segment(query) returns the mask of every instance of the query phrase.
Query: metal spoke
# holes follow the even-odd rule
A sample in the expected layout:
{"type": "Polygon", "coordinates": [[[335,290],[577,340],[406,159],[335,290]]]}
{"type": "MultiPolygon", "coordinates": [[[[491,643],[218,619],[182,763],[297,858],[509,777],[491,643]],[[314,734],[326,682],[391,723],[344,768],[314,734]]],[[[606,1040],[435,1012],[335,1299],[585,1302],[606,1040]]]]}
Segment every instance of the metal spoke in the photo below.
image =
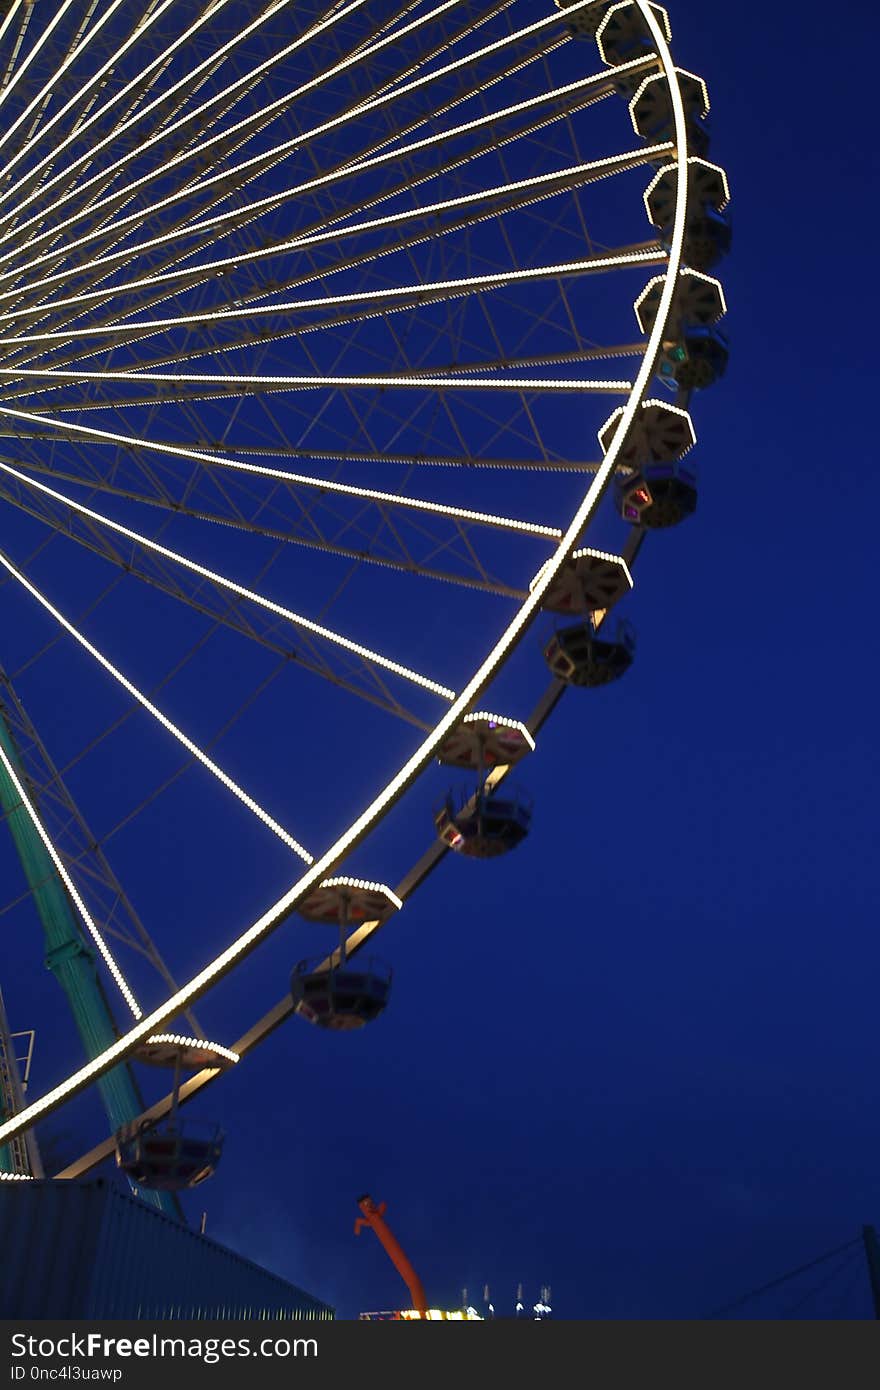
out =
{"type": "MultiPolygon", "coordinates": [[[[395,570],[408,576],[426,578],[503,597],[523,600],[527,590],[517,588],[485,574],[473,576],[435,568],[411,558],[397,559],[378,550],[359,549],[322,537],[311,537],[249,521],[243,518],[195,508],[154,493],[140,492],[70,473],[63,473],[54,468],[38,465],[34,461],[18,459],[18,466],[48,475],[58,480],[88,485],[93,490],[164,510],[175,516],[204,521],[337,556],[395,570]]],[[[401,542],[399,548],[403,554],[408,555],[407,547],[401,542]]]]}
{"type": "Polygon", "coordinates": [[[455,699],[455,691],[306,617],[287,608],[157,542],[152,540],[24,474],[7,464],[0,462],[0,472],[14,478],[77,513],[147,550],[208,580],[213,584],[263,608],[308,633],[343,648],[368,664],[380,667],[447,700],[455,699]]]}
{"type": "Polygon", "coordinates": [[[204,767],[254,815],[307,864],[313,862],[310,853],[237,783],[172,721],[52,604],[40,590],[0,551],[0,566],[26,590],[85,651],[134,699],[204,767]]]}

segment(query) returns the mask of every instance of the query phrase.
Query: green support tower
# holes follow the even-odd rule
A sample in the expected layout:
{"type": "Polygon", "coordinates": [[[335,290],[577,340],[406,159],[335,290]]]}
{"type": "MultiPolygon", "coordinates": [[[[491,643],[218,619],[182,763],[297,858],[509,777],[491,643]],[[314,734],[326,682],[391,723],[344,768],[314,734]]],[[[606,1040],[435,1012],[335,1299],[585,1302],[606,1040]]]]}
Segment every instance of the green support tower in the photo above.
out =
{"type": "MultiPolygon", "coordinates": [[[[68,1000],[87,1058],[93,1059],[118,1039],[109,1005],[96,972],[94,954],[84,938],[65,887],[5,767],[0,762],[0,806],[5,817],[39,913],[44,933],[46,966],[55,975],[68,1000]]],[[[130,1068],[123,1062],[96,1082],[113,1132],[142,1113],[144,1105],[130,1068]]],[[[4,709],[0,704],[0,743],[22,784],[28,784],[4,709]]],[[[143,1197],[172,1217],[180,1218],[180,1207],[169,1193],[144,1191],[143,1197]]],[[[0,1146],[0,1171],[13,1168],[11,1156],[0,1146]]]]}

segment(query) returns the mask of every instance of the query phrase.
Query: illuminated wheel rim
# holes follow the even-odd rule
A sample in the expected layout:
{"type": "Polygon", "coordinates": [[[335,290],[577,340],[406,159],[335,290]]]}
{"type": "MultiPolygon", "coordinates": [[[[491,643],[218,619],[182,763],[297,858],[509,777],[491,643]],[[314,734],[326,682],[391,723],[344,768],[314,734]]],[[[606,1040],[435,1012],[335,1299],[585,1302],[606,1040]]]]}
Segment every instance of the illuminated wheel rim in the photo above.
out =
{"type": "MultiPolygon", "coordinates": [[[[557,8],[540,0],[463,5],[368,6],[372,20],[367,30],[359,31],[367,0],[354,0],[304,24],[290,44],[305,53],[313,46],[327,44],[324,67],[316,70],[352,82],[356,95],[347,115],[348,128],[390,116],[393,128],[374,140],[367,154],[336,146],[334,178],[318,174],[312,181],[324,194],[329,183],[348,180],[358,187],[360,159],[369,178],[396,163],[408,171],[396,192],[408,199],[414,188],[479,165],[480,159],[501,159],[497,151],[542,138],[554,121],[571,131],[600,97],[621,89],[628,99],[639,86],[633,78],[658,72],[668,87],[671,124],[668,138],[643,141],[627,151],[513,177],[494,183],[484,178],[468,191],[456,182],[457,196],[393,205],[390,213],[382,214],[383,186],[364,189],[346,206],[322,212],[326,229],[282,235],[277,222],[260,224],[247,165],[247,139],[256,139],[255,178],[277,169],[276,148],[267,135],[273,110],[286,114],[294,104],[289,89],[283,95],[258,87],[254,72],[272,72],[282,64],[281,26],[289,7],[286,0],[277,0],[251,23],[247,43],[236,30],[229,51],[237,54],[232,71],[198,94],[206,112],[194,117],[194,68],[189,61],[174,116],[161,106],[153,149],[162,155],[161,176],[172,180],[148,206],[153,235],[133,248],[125,242],[143,222],[144,214],[124,212],[138,188],[149,191],[159,172],[139,173],[152,138],[134,139],[139,114],[122,119],[123,146],[117,117],[106,140],[91,138],[83,149],[84,132],[101,104],[101,74],[110,64],[94,63],[71,97],[62,83],[63,72],[83,61],[98,26],[80,28],[66,50],[56,50],[55,80],[66,105],[46,106],[47,92],[38,92],[30,104],[24,102],[0,143],[7,142],[9,160],[0,189],[0,234],[5,221],[11,241],[0,252],[0,328],[7,365],[0,373],[7,386],[0,400],[0,416],[20,452],[16,465],[0,459],[0,493],[5,500],[89,546],[123,542],[137,558],[127,567],[139,578],[146,577],[137,567],[154,566],[152,583],[168,564],[177,567],[179,596],[197,607],[194,593],[214,590],[255,606],[265,624],[290,623],[302,640],[357,660],[391,678],[407,681],[440,700],[443,706],[394,776],[331,844],[315,855],[270,815],[198,745],[187,737],[47,596],[26,570],[0,551],[4,571],[76,641],[195,758],[308,865],[287,891],[228,946],[148,1014],[139,1013],[118,1042],[0,1127],[0,1142],[10,1139],[144,1045],[247,957],[326,877],[331,876],[416,781],[512,656],[585,536],[618,469],[656,375],[670,329],[688,225],[690,191],[726,185],[722,171],[688,155],[688,117],[669,47],[665,12],[643,0],[630,0],[610,8],[603,0],[584,0],[557,8]],[[117,488],[106,475],[69,474],[85,445],[134,457],[146,452],[210,475],[244,476],[395,513],[399,512],[455,527],[480,527],[539,539],[550,547],[550,556],[516,589],[506,585],[505,597],[517,603],[514,612],[468,677],[449,686],[308,614],[262,595],[174,547],[152,539],[108,509],[107,496],[123,497],[125,504],[161,503],[130,488],[117,488]],[[625,400],[602,435],[603,457],[584,471],[590,481],[563,523],[555,526],[428,497],[355,484],[348,476],[317,472],[319,461],[361,465],[392,460],[394,438],[404,438],[398,454],[410,464],[451,462],[449,458],[417,453],[403,425],[411,406],[385,405],[393,396],[417,401],[417,411],[444,411],[464,442],[453,462],[481,467],[490,478],[501,465],[565,472],[566,464],[558,452],[498,460],[485,455],[485,429],[475,452],[468,452],[462,423],[473,400],[485,401],[490,426],[504,427],[503,402],[517,401],[517,411],[539,413],[534,403],[570,397],[622,396],[625,400]],[[514,259],[500,270],[479,260],[486,220],[529,230],[530,209],[547,197],[561,201],[564,215],[580,216],[580,191],[602,180],[641,169],[645,183],[651,175],[647,166],[657,167],[654,199],[674,194],[665,248],[650,235],[634,248],[595,251],[561,262],[526,264],[508,234],[502,243],[514,259]],[[538,353],[525,333],[515,356],[508,354],[502,337],[507,317],[522,313],[533,325],[545,312],[551,283],[560,302],[567,303],[561,284],[628,265],[655,277],[658,263],[664,267],[662,286],[655,294],[651,327],[638,345],[595,346],[584,341],[576,324],[571,329],[577,344],[566,352],[538,353]],[[371,412],[387,414],[387,428],[371,458],[368,451],[310,446],[288,452],[311,460],[312,472],[276,467],[277,448],[266,446],[261,462],[253,433],[237,452],[224,435],[214,451],[200,438],[186,440],[181,421],[199,424],[214,412],[234,417],[233,402],[252,401],[300,400],[311,392],[322,405],[307,408],[318,429],[325,403],[341,401],[360,427],[371,412]],[[486,316],[498,333],[495,356],[465,355],[463,320],[440,341],[447,358],[402,354],[395,371],[363,371],[372,324],[392,322],[396,314],[454,314],[450,306],[481,304],[502,288],[511,296],[502,313],[486,316]],[[608,61],[558,86],[521,96],[517,75],[533,66],[543,72],[558,52],[585,51],[575,38],[578,16],[613,9],[612,22],[638,20],[647,46],[622,66],[608,61]],[[324,290],[288,301],[277,272],[292,256],[315,256],[319,247],[379,234],[379,250],[349,258],[369,288],[333,290],[333,274],[320,268],[300,277],[324,290]],[[280,342],[293,343],[289,321],[300,315],[305,325],[295,343],[346,332],[350,339],[337,368],[274,373],[261,365],[280,342]],[[460,233],[467,246],[471,272],[429,276],[427,260],[412,262],[417,271],[409,284],[381,285],[373,268],[385,257],[415,257],[431,239],[444,246],[460,233]],[[408,127],[394,114],[442,83],[496,62],[493,80],[474,81],[468,94],[444,105],[432,99],[408,127]],[[455,139],[485,140],[428,175],[418,163],[450,137],[429,124],[445,115],[455,127],[455,139]],[[558,375],[567,362],[615,361],[621,355],[636,356],[639,365],[630,378],[558,375]],[[157,281],[177,312],[154,315],[157,281]],[[242,117],[233,100],[238,91],[261,94],[242,117]],[[39,463],[38,443],[48,438],[53,442],[52,467],[39,463]],[[197,217],[172,226],[163,223],[169,217],[195,205],[197,217]],[[515,132],[507,142],[496,138],[499,110],[515,132]],[[56,132],[50,154],[38,141],[52,124],[56,132]],[[220,202],[232,198],[236,206],[212,213],[214,191],[220,202]],[[67,111],[74,128],[65,157],[64,122],[67,111]],[[18,191],[15,215],[3,207],[12,189],[18,191]],[[120,308],[120,280],[134,307],[120,308]],[[393,65],[379,80],[368,75],[381,64],[393,65]],[[158,421],[174,426],[166,436],[152,432],[158,421]],[[228,370],[206,370],[206,359],[221,361],[228,370]],[[160,254],[172,259],[157,270],[150,258],[160,254]],[[478,106],[490,91],[496,107],[478,106]],[[243,360],[251,365],[247,373],[235,368],[243,360]],[[93,488],[88,501],[83,500],[83,488],[93,488]],[[248,276],[263,274],[255,287],[248,276]],[[351,370],[350,356],[362,369],[351,370]]],[[[38,23],[39,7],[17,0],[0,19],[0,41],[8,55],[4,90],[12,91],[28,60],[78,15],[75,0],[64,0],[44,30],[28,28],[38,23]]],[[[391,555],[359,555],[348,542],[332,541],[321,533],[321,540],[298,535],[295,543],[350,561],[410,572],[470,589],[493,589],[490,580],[391,555]]],[[[168,5],[145,4],[140,19],[127,30],[126,52],[149,59],[139,72],[138,110],[147,100],[144,73],[174,70],[160,66],[169,54],[160,23],[168,5]]],[[[210,29],[224,7],[233,30],[243,8],[229,0],[219,0],[215,6],[187,9],[192,31],[177,27],[181,51],[196,53],[206,44],[205,72],[217,73],[219,32],[210,45],[210,29]]],[[[346,125],[342,118],[326,117],[323,122],[287,138],[285,149],[311,148],[332,129],[346,125]]],[[[253,531],[255,524],[182,506],[173,496],[166,511],[253,531]]],[[[266,217],[285,210],[294,195],[258,185],[266,217]]],[[[60,855],[56,864],[88,927],[88,912],[60,855]]],[[[109,23],[119,4],[108,7],[108,33],[122,41],[109,23]]],[[[312,190],[296,186],[297,197],[312,197],[312,190]]],[[[598,53],[602,55],[603,23],[598,24],[598,53]]],[[[507,773],[502,766],[492,772],[496,783],[507,773]]],[[[630,564],[642,537],[638,535],[630,548],[630,564]]],[[[108,100],[118,98],[124,72],[108,100]]],[[[320,85],[312,78],[303,82],[303,90],[320,85]]],[[[262,536],[275,534],[271,527],[256,528],[262,536]]],[[[14,768],[4,756],[7,774],[14,777],[14,768]]],[[[342,272],[352,268],[342,252],[342,272]]],[[[445,426],[430,438],[446,438],[445,426]]],[[[27,787],[17,784],[27,805],[27,787]]],[[[336,671],[329,678],[344,685],[336,671]]]]}

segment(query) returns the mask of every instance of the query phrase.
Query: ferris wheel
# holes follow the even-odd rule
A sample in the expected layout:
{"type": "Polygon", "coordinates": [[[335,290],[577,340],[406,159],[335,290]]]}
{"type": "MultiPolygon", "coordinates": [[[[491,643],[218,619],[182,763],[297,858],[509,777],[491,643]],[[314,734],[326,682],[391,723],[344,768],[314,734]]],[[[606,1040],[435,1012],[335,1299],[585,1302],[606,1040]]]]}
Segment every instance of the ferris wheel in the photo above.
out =
{"type": "MultiPolygon", "coordinates": [[[[42,922],[47,961],[68,999],[86,1060],[61,1059],[49,1086],[24,1093],[7,1032],[0,1039],[0,1177],[25,1180],[39,1169],[32,1126],[96,1084],[109,1120],[107,1136],[56,1176],[78,1176],[112,1154],[133,1185],[166,1207],[216,1169],[223,1135],[181,1109],[291,1015],[324,1031],[356,1031],[391,1004],[392,968],[374,955],[375,940],[446,854],[479,861],[510,853],[527,839],[533,811],[519,768],[540,753],[540,729],[568,689],[578,698],[625,675],[635,656],[633,576],[644,539],[689,517],[698,500],[691,398],[725,371],[724,294],[712,271],[730,246],[727,177],[708,157],[708,94],[703,79],[674,65],[669,13],[649,0],[336,0],[11,0],[0,8],[0,573],[14,652],[0,650],[0,801],[28,885],[11,907],[42,922]],[[283,890],[270,896],[255,873],[248,905],[184,939],[154,912],[142,914],[108,843],[123,824],[135,866],[151,865],[170,902],[180,867],[157,858],[151,835],[185,777],[277,850],[283,890]],[[291,961],[290,987],[281,1002],[265,999],[239,1036],[208,1037],[192,1010],[238,974],[282,923],[297,921],[328,942],[321,955],[291,961]],[[398,865],[375,833],[402,806],[424,840],[414,861],[398,865]],[[264,758],[274,719],[312,779],[264,758]],[[175,702],[181,671],[205,699],[175,702]],[[69,712],[98,702],[83,734],[69,712]]],[[[223,865],[187,861],[189,877],[219,875],[223,865]]]]}

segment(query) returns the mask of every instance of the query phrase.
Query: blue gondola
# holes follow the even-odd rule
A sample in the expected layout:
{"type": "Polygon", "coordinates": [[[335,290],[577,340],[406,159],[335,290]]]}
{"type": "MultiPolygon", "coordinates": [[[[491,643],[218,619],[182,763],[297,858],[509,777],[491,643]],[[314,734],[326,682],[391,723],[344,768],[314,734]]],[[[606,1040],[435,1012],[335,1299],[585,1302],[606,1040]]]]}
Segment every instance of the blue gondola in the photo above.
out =
{"type": "Polygon", "coordinates": [[[651,529],[661,529],[673,526],[684,520],[695,511],[697,503],[697,478],[693,466],[678,462],[644,465],[637,473],[618,481],[617,488],[620,511],[624,519],[634,524],[651,529]]]}
{"type": "Polygon", "coordinates": [[[450,792],[435,814],[435,825],[438,836],[448,847],[467,857],[484,858],[496,857],[517,847],[528,834],[532,815],[532,800],[521,793],[487,793],[479,791],[456,809],[454,795],[450,792]]]}
{"type": "MultiPolygon", "coordinates": [[[[719,210],[709,205],[705,205],[688,219],[683,246],[683,258],[686,264],[700,271],[706,271],[717,264],[730,251],[732,232],[730,217],[726,210],[719,210]]],[[[660,239],[666,249],[670,249],[672,237],[672,226],[661,230],[660,239]]]]}
{"type": "Polygon", "coordinates": [[[660,362],[659,371],[662,380],[674,390],[686,390],[705,389],[720,379],[726,369],[729,353],[726,337],[712,325],[684,325],[676,342],[665,350],[660,362]]]}
{"type": "Polygon", "coordinates": [[[148,1189],[176,1191],[194,1187],[213,1175],[222,1153],[224,1134],[218,1127],[204,1128],[175,1116],[165,1122],[142,1121],[122,1128],[116,1135],[116,1163],[135,1185],[148,1189]]]}
{"type": "Polygon", "coordinates": [[[356,964],[347,961],[331,969],[320,969],[321,961],[317,959],[300,961],[294,968],[291,978],[291,993],[297,1015],[318,1026],[331,1030],[348,1031],[357,1029],[374,1020],[383,1012],[389,1000],[392,978],[391,968],[379,959],[372,957],[356,964]]]}
{"type": "Polygon", "coordinates": [[[598,687],[619,679],[631,667],[635,650],[635,634],[631,624],[621,619],[612,635],[605,632],[605,625],[598,634],[587,621],[557,630],[544,650],[544,657],[554,676],[575,687],[598,687]]]}

